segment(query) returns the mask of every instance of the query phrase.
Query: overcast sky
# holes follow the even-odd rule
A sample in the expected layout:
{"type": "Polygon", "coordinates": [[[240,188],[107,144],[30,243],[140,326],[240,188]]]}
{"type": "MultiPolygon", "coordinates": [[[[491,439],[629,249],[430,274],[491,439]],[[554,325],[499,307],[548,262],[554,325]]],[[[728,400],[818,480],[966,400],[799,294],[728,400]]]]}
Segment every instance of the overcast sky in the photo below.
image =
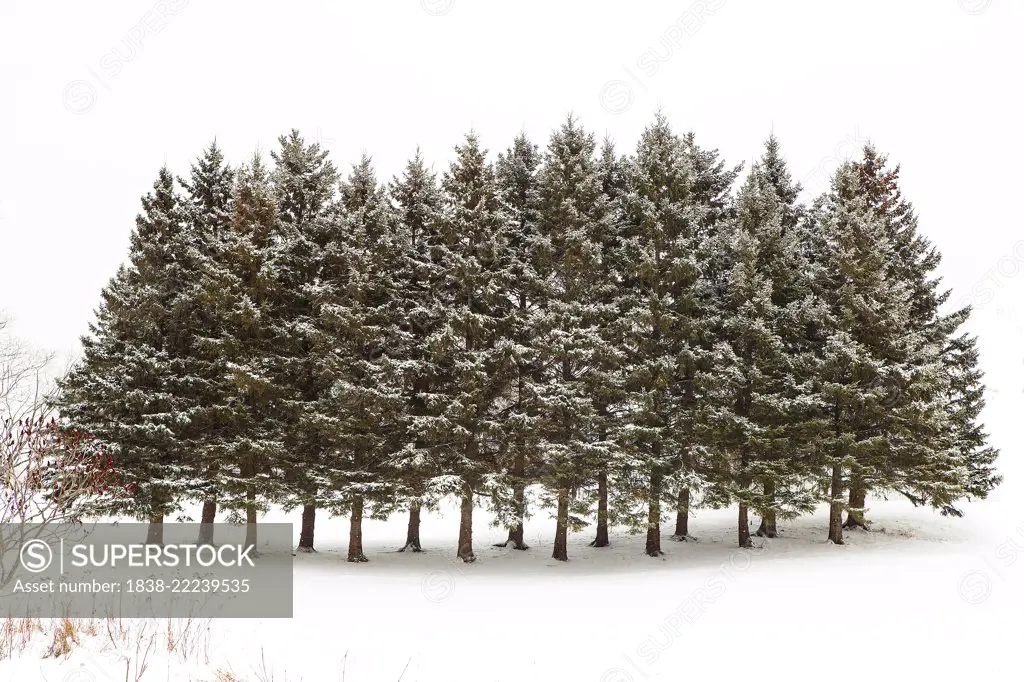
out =
{"type": "Polygon", "coordinates": [[[774,128],[795,175],[816,194],[838,162],[869,138],[903,166],[903,188],[920,213],[922,228],[944,253],[943,273],[959,301],[986,278],[992,294],[976,294],[988,373],[1020,395],[1024,333],[1020,271],[1024,257],[1024,229],[1015,209],[1021,186],[1020,69],[1024,61],[1024,4],[1016,0],[943,0],[851,2],[734,0],[658,2],[439,0],[241,2],[237,0],[105,0],[101,3],[0,0],[0,136],[0,304],[25,340],[64,353],[74,352],[105,284],[125,255],[140,199],[165,161],[179,174],[215,135],[235,163],[274,147],[276,137],[293,126],[324,143],[344,169],[365,149],[372,155],[382,178],[390,178],[419,145],[440,171],[463,134],[473,126],[493,154],[506,147],[521,128],[541,144],[571,109],[599,136],[607,132],[628,152],[659,105],[679,132],[694,130],[701,145],[719,148],[728,162],[749,162],[774,128]]]}

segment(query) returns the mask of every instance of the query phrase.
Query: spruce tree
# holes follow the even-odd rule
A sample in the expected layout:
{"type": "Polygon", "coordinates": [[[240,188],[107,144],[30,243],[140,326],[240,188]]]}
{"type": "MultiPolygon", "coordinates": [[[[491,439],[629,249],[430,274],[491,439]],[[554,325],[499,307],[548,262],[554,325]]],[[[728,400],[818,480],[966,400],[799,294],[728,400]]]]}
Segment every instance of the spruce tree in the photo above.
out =
{"type": "Polygon", "coordinates": [[[431,399],[441,419],[434,420],[429,438],[440,447],[444,474],[435,481],[461,497],[460,526],[457,556],[467,563],[475,560],[472,543],[472,516],[475,494],[493,487],[492,478],[505,429],[500,411],[515,365],[509,342],[504,338],[508,314],[507,284],[500,278],[500,265],[507,248],[506,219],[502,211],[493,169],[474,132],[468,133],[463,144],[455,148],[456,156],[441,181],[445,196],[439,251],[440,284],[436,293],[441,296],[444,313],[439,329],[430,339],[431,352],[437,357],[443,378],[431,390],[431,399]]]}
{"type": "Polygon", "coordinates": [[[274,316],[266,321],[278,343],[277,380],[285,390],[280,406],[286,413],[285,451],[280,454],[283,479],[282,500],[287,508],[297,505],[302,506],[302,523],[298,549],[305,552],[314,551],[315,513],[332,495],[324,486],[330,462],[326,461],[328,436],[324,433],[329,427],[319,409],[324,388],[316,376],[320,359],[313,351],[317,315],[313,299],[330,233],[328,226],[336,192],[337,172],[326,151],[317,143],[307,143],[295,129],[279,138],[279,149],[271,154],[275,163],[272,178],[277,198],[282,238],[275,246],[279,296],[274,316]]]}
{"type": "Polygon", "coordinates": [[[102,294],[103,303],[97,313],[97,322],[90,327],[91,336],[83,338],[84,356],[62,384],[61,413],[70,426],[93,435],[116,454],[119,468],[134,485],[134,499],[118,511],[151,520],[147,542],[161,543],[163,517],[180,509],[185,498],[193,494],[196,431],[190,419],[202,408],[192,387],[195,300],[192,285],[194,260],[182,202],[169,169],[161,168],[152,191],[142,199],[143,209],[130,239],[129,265],[123,266],[102,294]]]}
{"type": "Polygon", "coordinates": [[[718,506],[726,503],[729,495],[724,491],[706,486],[721,468],[720,453],[715,441],[723,426],[713,418],[730,399],[724,386],[715,380],[716,367],[725,361],[716,357],[724,350],[715,332],[721,316],[720,308],[727,295],[728,264],[720,247],[719,236],[736,213],[731,189],[743,168],[742,164],[730,167],[720,157],[717,149],[705,149],[697,143],[696,136],[691,130],[681,138],[691,169],[691,203],[699,213],[694,240],[697,261],[701,264],[701,277],[697,284],[695,305],[699,311],[693,317],[701,322],[692,329],[693,354],[686,362],[685,403],[694,416],[691,420],[697,431],[693,445],[680,461],[682,465],[671,481],[675,487],[676,521],[673,540],[689,540],[689,512],[693,504],[693,492],[702,492],[701,505],[718,506]]]}
{"type": "Polygon", "coordinates": [[[195,322],[196,336],[193,348],[196,401],[201,406],[202,414],[197,411],[190,419],[196,431],[193,453],[200,461],[196,463],[196,470],[207,472],[201,476],[206,488],[202,494],[200,542],[212,543],[212,525],[216,520],[217,504],[216,483],[219,477],[219,461],[209,456],[221,435],[216,406],[221,402],[226,385],[224,380],[227,370],[217,342],[219,330],[215,304],[216,290],[209,285],[232,219],[232,198],[234,173],[215,140],[192,164],[189,178],[178,178],[186,193],[185,212],[190,237],[193,268],[189,281],[195,288],[195,322]]]}
{"type": "Polygon", "coordinates": [[[700,294],[702,271],[701,224],[706,208],[693,193],[696,176],[684,141],[674,134],[664,116],[659,113],[641,137],[629,173],[625,201],[627,224],[621,265],[623,278],[618,306],[624,325],[622,340],[624,384],[628,402],[621,420],[618,439],[635,468],[634,481],[645,489],[634,496],[642,501],[647,555],[661,555],[660,530],[668,480],[684,481],[697,475],[690,452],[701,443],[698,424],[702,398],[696,389],[698,376],[710,358],[702,347],[704,316],[700,294]]]}
{"type": "MultiPolygon", "coordinates": [[[[996,453],[987,446],[975,420],[982,391],[972,338],[956,335],[970,313],[966,308],[944,315],[939,311],[951,293],[939,289],[940,282],[935,272],[942,258],[936,248],[918,231],[918,220],[912,205],[902,195],[899,186],[899,166],[888,168],[887,158],[870,144],[864,147],[863,160],[855,163],[860,193],[884,224],[893,248],[888,267],[889,278],[904,283],[909,289],[908,320],[909,332],[904,350],[906,370],[884,382],[890,413],[903,416],[899,421],[890,420],[890,438],[893,443],[890,479],[903,482],[896,488],[916,503],[927,503],[947,513],[956,513],[952,502],[967,494],[968,480],[988,481],[968,495],[982,497],[994,485],[991,465],[996,453]],[[963,460],[962,438],[973,442],[979,458],[976,462],[963,460]]],[[[846,527],[867,527],[863,514],[868,487],[855,479],[851,486],[846,527]]]]}
{"type": "MultiPolygon", "coordinates": [[[[781,152],[781,143],[772,134],[766,142],[756,175],[764,191],[774,192],[780,213],[780,239],[786,244],[774,256],[775,262],[772,267],[773,302],[786,313],[780,333],[786,344],[789,384],[783,394],[792,401],[807,393],[808,368],[813,366],[805,361],[812,348],[807,332],[808,320],[818,316],[816,309],[822,304],[812,294],[809,263],[810,241],[806,228],[806,207],[797,200],[803,188],[794,182],[781,152]]],[[[803,402],[790,404],[785,432],[789,441],[789,451],[759,465],[766,471],[760,477],[762,506],[757,509],[762,519],[756,535],[771,538],[778,536],[777,521],[780,511],[788,517],[807,506],[808,482],[802,467],[804,459],[804,432],[811,414],[799,407],[803,402]]]]}
{"type": "Polygon", "coordinates": [[[900,416],[888,402],[886,383],[910,371],[906,349],[918,342],[907,318],[912,293],[906,283],[888,278],[888,266],[894,250],[885,225],[859,191],[857,171],[849,162],[836,172],[830,193],[816,204],[816,226],[819,232],[815,291],[828,308],[828,316],[819,326],[820,341],[816,369],[818,376],[814,396],[819,409],[819,426],[814,443],[819,465],[828,483],[830,511],[829,540],[842,545],[842,512],[849,504],[843,497],[851,486],[884,487],[891,485],[894,442],[890,427],[900,416]]]}
{"type": "MultiPolygon", "coordinates": [[[[624,282],[621,272],[622,240],[626,218],[623,200],[626,194],[629,159],[617,155],[613,140],[607,135],[601,145],[598,164],[602,182],[602,190],[607,200],[611,224],[606,241],[602,246],[602,277],[605,284],[602,303],[605,307],[604,337],[615,348],[621,347],[622,331],[617,307],[624,282]]],[[[618,520],[613,506],[609,504],[610,489],[623,476],[628,464],[622,450],[613,440],[624,399],[623,386],[618,366],[621,356],[616,354],[614,364],[607,365],[607,380],[600,385],[600,394],[595,397],[603,433],[599,434],[600,440],[612,440],[612,446],[607,449],[605,459],[598,464],[595,487],[591,488],[591,497],[596,497],[596,525],[595,538],[589,545],[596,547],[609,547],[609,524],[618,520]]]]}
{"type": "Polygon", "coordinates": [[[441,373],[427,344],[443,318],[442,298],[435,295],[436,288],[442,285],[436,258],[440,244],[439,225],[442,197],[435,174],[427,168],[418,148],[401,176],[394,179],[389,188],[391,199],[397,214],[397,227],[405,249],[397,277],[400,282],[400,305],[404,321],[401,325],[401,356],[406,376],[406,435],[403,447],[396,456],[395,467],[400,487],[399,496],[407,500],[409,511],[406,542],[401,550],[421,551],[420,526],[422,508],[433,508],[439,496],[428,484],[441,472],[436,449],[424,435],[431,430],[428,425],[438,414],[429,406],[431,386],[441,373]]]}
{"type": "Polygon", "coordinates": [[[790,515],[811,510],[814,501],[801,484],[797,463],[801,440],[804,394],[801,388],[804,342],[805,272],[802,241],[793,224],[784,225],[788,216],[773,183],[762,165],[755,164],[739,195],[737,216],[731,229],[723,236],[723,251],[731,264],[720,330],[731,349],[730,362],[721,375],[733,394],[722,442],[730,456],[728,484],[731,496],[739,502],[738,537],[739,547],[751,547],[748,509],[758,509],[764,521],[772,521],[765,534],[773,537],[776,516],[780,508],[790,515]],[[760,491],[753,485],[760,480],[760,491]]]}
{"type": "Polygon", "coordinates": [[[538,173],[542,159],[539,147],[520,132],[509,149],[498,156],[495,173],[499,199],[506,218],[508,238],[498,268],[503,273],[502,286],[505,292],[508,315],[503,334],[513,358],[514,366],[504,419],[506,435],[501,444],[501,478],[494,487],[495,520],[508,529],[508,538],[495,546],[506,547],[509,543],[517,550],[529,549],[524,540],[524,522],[528,514],[527,486],[541,462],[537,456],[539,406],[537,402],[538,367],[534,341],[535,317],[543,301],[535,263],[537,245],[540,195],[538,173]]]}
{"type": "Polygon", "coordinates": [[[537,273],[542,303],[534,322],[534,342],[537,353],[540,448],[545,464],[541,479],[549,493],[548,503],[557,506],[553,558],[567,561],[567,533],[582,528],[581,509],[575,495],[593,480],[593,474],[615,449],[608,437],[608,419],[599,411],[599,399],[612,379],[608,369],[614,367],[616,351],[605,325],[615,316],[609,292],[613,285],[602,277],[605,247],[613,238],[614,222],[602,181],[601,168],[596,157],[596,140],[571,116],[550,138],[540,178],[539,235],[537,242],[537,273]]]}
{"type": "Polygon", "coordinates": [[[216,407],[222,435],[209,450],[211,461],[216,461],[220,477],[216,485],[222,506],[236,516],[243,513],[247,526],[247,542],[255,544],[257,512],[280,493],[279,475],[287,423],[283,406],[287,396],[278,379],[280,341],[270,323],[278,315],[281,298],[275,250],[281,239],[281,226],[271,174],[258,154],[238,171],[233,195],[231,221],[218,246],[218,256],[208,278],[216,319],[215,349],[227,367],[216,407]]]}
{"type": "Polygon", "coordinates": [[[328,243],[317,299],[320,329],[316,347],[320,380],[328,389],[321,397],[317,411],[330,426],[327,477],[333,511],[350,514],[348,562],[367,562],[362,545],[362,521],[367,511],[381,515],[387,514],[395,493],[390,466],[406,439],[404,420],[407,398],[401,364],[402,281],[398,276],[405,253],[395,226],[395,217],[384,188],[377,182],[370,157],[364,155],[341,186],[340,218],[328,243]]]}

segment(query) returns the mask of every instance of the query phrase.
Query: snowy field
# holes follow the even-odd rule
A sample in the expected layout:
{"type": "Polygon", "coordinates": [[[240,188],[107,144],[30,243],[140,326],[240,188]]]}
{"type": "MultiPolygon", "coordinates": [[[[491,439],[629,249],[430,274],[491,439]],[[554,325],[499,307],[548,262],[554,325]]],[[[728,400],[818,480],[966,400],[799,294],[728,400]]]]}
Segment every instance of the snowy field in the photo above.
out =
{"type": "MultiPolygon", "coordinates": [[[[698,679],[826,679],[830,681],[1011,679],[1024,663],[1019,647],[1024,580],[1024,486],[1020,472],[1024,377],[1019,320],[992,306],[979,313],[990,391],[985,417],[1005,480],[988,501],[965,505],[965,519],[944,518],[899,499],[869,501],[873,533],[848,533],[845,547],[826,543],[827,512],[781,524],[782,536],[746,551],[735,549],[734,510],[696,511],[690,524],[697,543],[663,542],[668,555],[656,560],[643,555],[643,537],[614,533],[611,548],[588,548],[593,529],[571,536],[568,564],[550,559],[554,523],[542,509],[526,524],[527,552],[490,547],[505,536],[480,509],[475,514],[476,564],[453,563],[459,516],[454,507],[423,517],[423,554],[397,553],[404,540],[406,518],[363,522],[368,564],[345,563],[348,519],[317,518],[317,554],[295,557],[295,618],[288,620],[226,620],[170,624],[165,621],[77,624],[79,641],[65,657],[45,657],[55,622],[28,638],[22,633],[3,637],[0,682],[214,681],[409,682],[576,680],[599,682],[698,679]]],[[[294,521],[297,540],[299,517],[270,513],[263,521],[294,521]]]]}

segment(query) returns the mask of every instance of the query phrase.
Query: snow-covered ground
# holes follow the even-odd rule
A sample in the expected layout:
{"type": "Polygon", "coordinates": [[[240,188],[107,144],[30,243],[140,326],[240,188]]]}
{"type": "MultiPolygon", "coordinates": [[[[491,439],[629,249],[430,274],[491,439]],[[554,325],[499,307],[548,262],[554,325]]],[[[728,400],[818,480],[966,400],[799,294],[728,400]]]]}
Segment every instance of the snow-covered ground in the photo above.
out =
{"type": "MultiPolygon", "coordinates": [[[[840,681],[1010,679],[1021,670],[1020,619],[1024,598],[1024,489],[1020,453],[1024,427],[1024,335],[1004,309],[991,306],[978,315],[991,391],[985,417],[994,444],[1003,450],[999,466],[1006,479],[988,501],[966,505],[965,519],[946,519],[901,500],[869,500],[875,532],[849,534],[846,546],[825,543],[825,512],[782,524],[782,536],[745,551],[735,549],[734,510],[698,511],[690,522],[695,543],[663,542],[668,555],[658,560],[643,555],[643,537],[614,533],[610,549],[589,548],[592,530],[571,537],[569,563],[550,560],[553,523],[542,510],[525,526],[529,552],[491,548],[504,534],[488,525],[486,512],[476,511],[476,564],[453,563],[458,517],[454,507],[423,519],[424,554],[396,553],[404,538],[405,518],[363,524],[369,564],[346,564],[347,519],[318,519],[316,553],[295,558],[295,617],[289,620],[239,620],[172,624],[172,639],[185,640],[168,652],[167,622],[97,624],[93,635],[82,625],[79,643],[67,657],[42,658],[52,638],[48,633],[3,642],[0,682],[108,682],[136,678],[136,669],[146,657],[145,680],[412,682],[575,680],[602,682],[697,679],[767,679],[840,681]],[[112,638],[107,627],[125,630],[112,638]]],[[[293,521],[298,535],[298,517],[271,513],[265,521],[293,521]]]]}
{"type": "MultiPolygon", "coordinates": [[[[295,618],[288,620],[194,622],[191,661],[167,650],[167,623],[152,622],[143,640],[157,633],[143,680],[232,680],[383,681],[590,680],[608,682],[679,679],[712,674],[730,679],[768,675],[770,679],[976,679],[1020,669],[1018,617],[1024,601],[1024,561],[1016,563],[1018,548],[1024,549],[1024,513],[998,498],[971,507],[967,519],[944,519],[897,501],[871,503],[875,532],[850,534],[847,546],[835,547],[824,542],[825,514],[786,523],[782,536],[747,552],[735,549],[732,511],[698,513],[692,523],[698,543],[665,542],[668,553],[662,560],[643,556],[643,538],[615,534],[610,549],[588,548],[589,533],[572,537],[569,564],[550,560],[552,523],[540,517],[527,525],[528,552],[508,551],[487,546],[502,536],[497,529],[478,530],[476,564],[452,563],[455,510],[424,519],[423,554],[396,553],[404,535],[402,520],[366,523],[369,564],[345,563],[345,519],[321,521],[318,554],[296,556],[295,618]]],[[[131,679],[142,655],[128,636],[117,652],[102,624],[65,658],[41,659],[50,637],[37,634],[26,648],[0,664],[0,680],[86,682],[126,679],[126,656],[131,679]]]]}

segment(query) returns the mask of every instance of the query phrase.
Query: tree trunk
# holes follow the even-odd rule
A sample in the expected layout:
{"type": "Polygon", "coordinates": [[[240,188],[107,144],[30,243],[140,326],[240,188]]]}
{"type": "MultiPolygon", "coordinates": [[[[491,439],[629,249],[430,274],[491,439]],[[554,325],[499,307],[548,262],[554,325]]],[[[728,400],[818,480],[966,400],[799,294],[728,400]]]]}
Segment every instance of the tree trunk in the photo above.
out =
{"type": "Polygon", "coordinates": [[[407,537],[405,545],[398,551],[403,552],[408,549],[414,552],[422,552],[420,537],[421,503],[417,501],[410,505],[408,526],[407,527],[407,537]]]}
{"type": "Polygon", "coordinates": [[[868,530],[868,523],[865,518],[863,511],[856,511],[864,509],[866,502],[866,491],[863,483],[856,475],[851,482],[851,488],[849,492],[849,507],[846,521],[842,526],[849,529],[856,528],[868,530]]]}
{"type": "Polygon", "coordinates": [[[353,562],[360,563],[368,561],[363,552],[362,539],[362,524],[364,505],[364,498],[360,495],[355,495],[352,501],[350,520],[350,533],[348,549],[347,562],[353,562]]]}
{"type": "Polygon", "coordinates": [[[603,470],[598,473],[598,489],[599,495],[597,517],[597,527],[595,540],[589,544],[594,547],[605,547],[609,546],[608,526],[608,480],[607,471],[603,470]]]}
{"type": "Polygon", "coordinates": [[[300,537],[297,550],[300,552],[309,553],[315,552],[314,543],[316,508],[316,504],[307,504],[303,506],[302,515],[300,537]]]}
{"type": "Polygon", "coordinates": [[[556,528],[552,558],[561,561],[568,561],[567,548],[567,540],[569,509],[569,491],[564,488],[559,488],[558,495],[556,521],[556,528]]]}
{"type": "Polygon", "coordinates": [[[510,528],[508,533],[508,537],[505,542],[496,544],[495,546],[505,547],[511,544],[514,550],[526,550],[530,547],[525,543],[524,536],[524,530],[523,519],[520,518],[518,527],[510,528]]]}
{"type": "Polygon", "coordinates": [[[246,534],[245,543],[246,547],[251,547],[254,549],[250,552],[250,556],[258,556],[257,545],[258,536],[257,531],[257,511],[255,490],[251,488],[246,493],[247,504],[246,505],[246,534]]]}
{"type": "Polygon", "coordinates": [[[756,534],[760,537],[764,537],[773,538],[777,537],[776,516],[776,511],[774,506],[775,486],[774,480],[770,479],[764,479],[762,483],[764,495],[769,506],[762,516],[761,522],[756,534]]]}
{"type": "Polygon", "coordinates": [[[473,541],[472,537],[473,529],[473,493],[471,485],[467,482],[464,482],[460,514],[460,525],[457,556],[466,563],[470,563],[475,561],[475,556],[473,550],[473,541]]]}
{"type": "Polygon", "coordinates": [[[842,481],[842,467],[837,464],[832,467],[831,490],[830,517],[828,539],[835,544],[839,545],[844,544],[843,540],[842,525],[842,505],[841,498],[843,490],[842,481]]]}
{"type": "Polygon", "coordinates": [[[215,499],[208,499],[204,501],[202,512],[200,529],[197,544],[204,545],[212,545],[214,537],[214,529],[213,525],[216,519],[217,503],[215,499]]]}
{"type": "Polygon", "coordinates": [[[146,545],[163,545],[163,536],[164,514],[161,509],[160,511],[154,511],[150,518],[147,534],[146,545]]]}
{"type": "MultiPolygon", "coordinates": [[[[752,547],[752,542],[750,536],[748,505],[746,501],[741,499],[739,503],[738,522],[738,546],[741,548],[747,548],[752,547]]],[[[741,444],[740,451],[740,461],[741,467],[738,479],[740,487],[744,494],[748,494],[751,488],[752,482],[752,477],[749,473],[749,459],[746,446],[741,444]]]]}
{"type": "Polygon", "coordinates": [[[677,511],[675,527],[675,531],[671,539],[678,541],[687,541],[692,539],[688,532],[688,518],[691,494],[689,488],[680,488],[677,499],[677,511]]]}
{"type": "Polygon", "coordinates": [[[509,528],[508,536],[505,542],[495,544],[494,547],[505,547],[511,544],[514,549],[521,550],[529,549],[524,540],[524,527],[526,511],[525,483],[523,479],[525,467],[525,457],[521,454],[522,444],[517,444],[520,450],[514,460],[512,474],[514,478],[513,489],[513,504],[515,508],[518,525],[509,528]]]}
{"type": "Polygon", "coordinates": [[[652,469],[649,494],[649,507],[648,524],[645,553],[649,556],[655,557],[662,555],[660,540],[660,503],[662,476],[660,472],[652,469]]]}
{"type": "Polygon", "coordinates": [[[746,502],[740,502],[739,506],[738,521],[738,546],[741,548],[749,548],[754,546],[750,537],[748,506],[746,502]]]}

